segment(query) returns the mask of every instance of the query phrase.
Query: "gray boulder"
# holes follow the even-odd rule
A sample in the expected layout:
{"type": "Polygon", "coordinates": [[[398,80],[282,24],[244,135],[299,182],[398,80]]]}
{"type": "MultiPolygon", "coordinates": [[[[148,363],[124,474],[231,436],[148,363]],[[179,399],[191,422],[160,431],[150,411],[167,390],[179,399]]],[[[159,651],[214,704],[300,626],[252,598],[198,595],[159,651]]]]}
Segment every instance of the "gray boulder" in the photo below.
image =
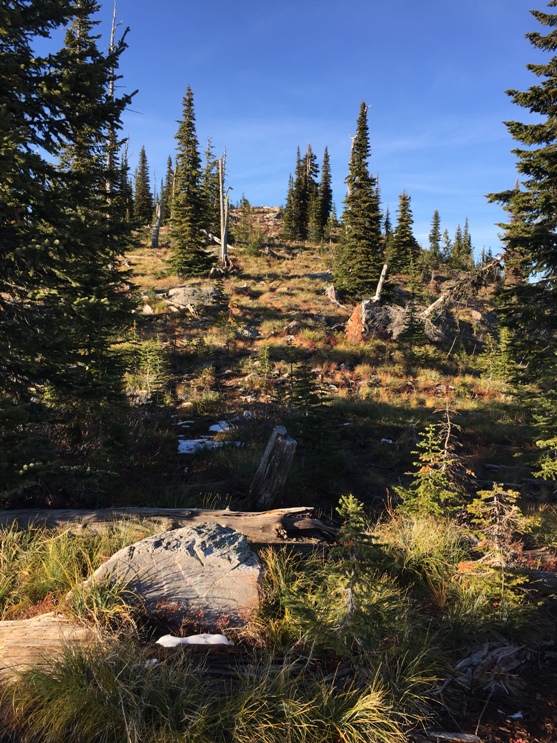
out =
{"type": "Polygon", "coordinates": [[[197,525],[165,532],[145,539],[116,553],[96,571],[87,582],[104,580],[121,581],[144,601],[147,609],[153,609],[161,603],[174,605],[177,613],[196,617],[200,623],[208,628],[216,628],[219,618],[226,618],[228,626],[241,626],[259,606],[259,584],[262,568],[256,555],[250,550],[246,537],[233,529],[214,523],[203,523],[197,525]]]}
{"type": "Polygon", "coordinates": [[[168,291],[168,302],[173,305],[180,307],[200,307],[212,304],[215,300],[218,292],[214,284],[200,283],[195,284],[193,283],[185,286],[176,287],[168,291]]]}

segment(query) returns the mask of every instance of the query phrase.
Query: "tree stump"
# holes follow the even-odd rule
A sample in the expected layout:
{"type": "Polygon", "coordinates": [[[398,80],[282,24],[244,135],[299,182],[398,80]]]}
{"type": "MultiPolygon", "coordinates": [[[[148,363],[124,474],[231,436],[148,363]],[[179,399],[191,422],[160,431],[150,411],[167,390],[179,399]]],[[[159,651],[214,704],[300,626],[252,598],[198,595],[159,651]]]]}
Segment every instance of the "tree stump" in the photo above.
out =
{"type": "Polygon", "coordinates": [[[286,427],[278,426],[273,430],[257,472],[250,488],[249,499],[250,507],[260,510],[273,507],[284,486],[292,464],[297,442],[287,435],[286,427]]]}

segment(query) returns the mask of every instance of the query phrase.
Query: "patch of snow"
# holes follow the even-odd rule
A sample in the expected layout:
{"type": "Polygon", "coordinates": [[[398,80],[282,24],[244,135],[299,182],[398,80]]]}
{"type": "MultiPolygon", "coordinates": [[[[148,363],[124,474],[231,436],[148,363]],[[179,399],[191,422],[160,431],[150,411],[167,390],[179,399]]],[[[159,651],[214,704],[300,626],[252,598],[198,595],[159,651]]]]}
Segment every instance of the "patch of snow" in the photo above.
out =
{"type": "Polygon", "coordinates": [[[205,439],[179,439],[178,444],[178,454],[192,454],[204,448],[218,448],[223,446],[224,442],[216,442],[205,439]]]}
{"type": "Polygon", "coordinates": [[[209,427],[209,431],[217,433],[220,432],[230,431],[232,427],[230,423],[226,421],[219,421],[218,423],[214,424],[209,427]]]}
{"type": "Polygon", "coordinates": [[[170,635],[165,635],[158,639],[155,643],[167,648],[173,648],[182,645],[232,645],[233,643],[225,636],[221,634],[200,634],[181,638],[170,635]]]}

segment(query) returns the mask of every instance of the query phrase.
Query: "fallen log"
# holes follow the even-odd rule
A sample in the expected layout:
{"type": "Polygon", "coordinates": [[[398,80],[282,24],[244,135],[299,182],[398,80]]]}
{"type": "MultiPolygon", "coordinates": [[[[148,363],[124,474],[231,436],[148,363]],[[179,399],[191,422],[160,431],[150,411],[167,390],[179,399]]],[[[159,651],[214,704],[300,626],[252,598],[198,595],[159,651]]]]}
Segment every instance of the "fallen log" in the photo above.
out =
{"type": "Polygon", "coordinates": [[[0,622],[0,682],[10,681],[29,668],[40,666],[49,666],[52,657],[59,656],[67,646],[80,647],[93,644],[99,640],[97,633],[83,624],[73,623],[60,615],[48,613],[29,619],[0,622]]]}
{"type": "Polygon", "coordinates": [[[35,525],[50,528],[67,527],[75,533],[87,532],[100,533],[119,520],[139,524],[146,521],[154,523],[161,532],[206,522],[212,522],[232,528],[244,534],[252,546],[292,547],[311,550],[314,546],[335,540],[337,530],[324,524],[318,519],[313,517],[313,509],[302,507],[277,509],[261,512],[200,509],[175,509],[127,507],[119,508],[90,510],[68,509],[23,509],[0,512],[0,528],[16,524],[21,528],[28,528],[35,525]]]}

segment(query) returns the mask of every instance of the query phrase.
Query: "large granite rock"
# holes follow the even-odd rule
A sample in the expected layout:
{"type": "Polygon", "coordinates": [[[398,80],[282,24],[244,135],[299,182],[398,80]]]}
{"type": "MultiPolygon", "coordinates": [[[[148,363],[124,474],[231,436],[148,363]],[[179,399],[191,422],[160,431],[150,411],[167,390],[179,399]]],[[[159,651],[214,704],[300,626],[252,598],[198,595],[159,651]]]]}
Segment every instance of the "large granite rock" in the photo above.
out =
{"type": "Polygon", "coordinates": [[[70,622],[62,616],[52,613],[48,613],[30,619],[7,621],[0,621],[0,682],[8,681],[29,668],[48,664],[52,658],[60,655],[65,646],[91,644],[98,640],[96,633],[91,629],[83,625],[70,622]]]}
{"type": "Polygon", "coordinates": [[[94,573],[88,582],[104,580],[122,581],[144,601],[148,609],[153,609],[160,603],[175,605],[177,612],[194,617],[207,628],[216,628],[219,618],[226,618],[228,626],[242,626],[259,604],[259,582],[262,568],[256,555],[250,550],[246,537],[233,529],[214,523],[203,523],[197,525],[165,532],[145,539],[116,553],[94,573]]]}
{"type": "Polygon", "coordinates": [[[181,307],[187,307],[191,306],[196,307],[204,306],[212,304],[215,300],[218,293],[217,289],[213,283],[192,283],[187,285],[173,288],[168,291],[168,301],[172,304],[181,307]]]}

